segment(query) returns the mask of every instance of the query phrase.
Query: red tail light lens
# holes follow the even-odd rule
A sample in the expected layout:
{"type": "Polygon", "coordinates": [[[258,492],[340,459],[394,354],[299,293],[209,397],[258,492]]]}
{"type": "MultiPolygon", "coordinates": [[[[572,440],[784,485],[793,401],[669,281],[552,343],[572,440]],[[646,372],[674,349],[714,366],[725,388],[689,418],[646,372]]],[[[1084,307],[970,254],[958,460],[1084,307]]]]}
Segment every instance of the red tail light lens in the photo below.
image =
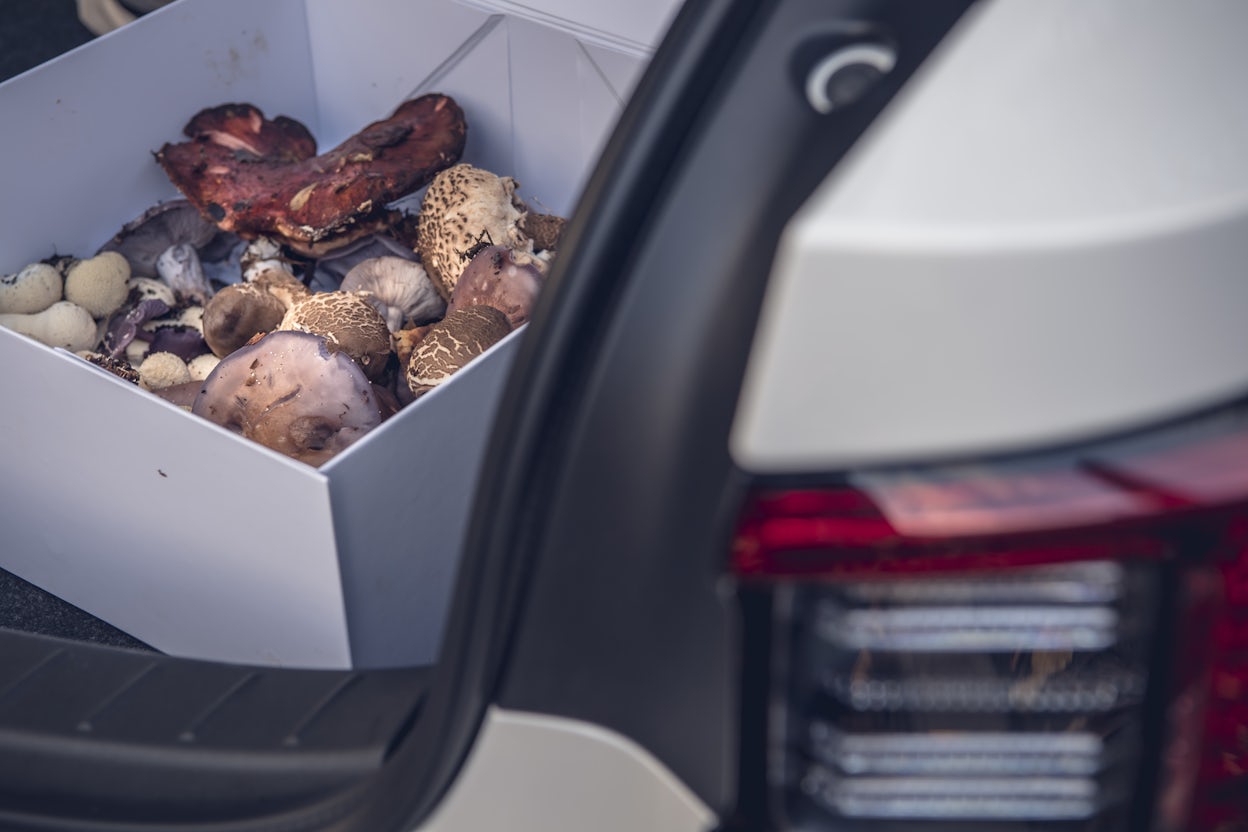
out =
{"type": "Polygon", "coordinates": [[[1238,407],[1156,431],[1064,452],[961,466],[849,473],[830,486],[758,489],[746,504],[733,545],[732,566],[740,580],[773,587],[779,662],[774,700],[772,785],[788,825],[805,829],[1137,829],[1214,832],[1248,828],[1248,408],[1238,407]]]}

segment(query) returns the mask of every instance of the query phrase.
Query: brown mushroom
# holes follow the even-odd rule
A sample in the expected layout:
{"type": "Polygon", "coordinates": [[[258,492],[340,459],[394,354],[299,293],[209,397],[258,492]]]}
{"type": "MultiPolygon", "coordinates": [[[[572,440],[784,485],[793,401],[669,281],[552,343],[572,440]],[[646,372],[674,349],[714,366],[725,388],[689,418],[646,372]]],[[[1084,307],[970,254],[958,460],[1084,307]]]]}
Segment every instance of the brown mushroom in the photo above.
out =
{"type": "Polygon", "coordinates": [[[378,230],[373,221],[386,213],[388,204],[426,185],[437,172],[456,162],[463,151],[467,128],[462,109],[446,95],[428,94],[402,103],[389,118],[372,123],[331,151],[315,157],[303,156],[308,148],[298,143],[292,158],[276,157],[262,137],[274,133],[279,150],[290,149],[284,133],[276,129],[266,130],[261,112],[250,105],[229,105],[239,112],[222,120],[208,111],[195,116],[184,130],[192,140],[163,146],[156,158],[175,186],[221,229],[245,236],[268,234],[306,254],[330,242],[338,246],[378,230]]]}
{"type": "Polygon", "coordinates": [[[479,356],[509,333],[511,329],[506,317],[501,311],[489,306],[471,306],[456,310],[431,328],[416,345],[406,369],[407,385],[414,396],[420,396],[446,381],[457,371],[479,356]]]}
{"type": "Polygon", "coordinates": [[[208,346],[216,356],[225,357],[244,345],[257,333],[267,333],[277,328],[288,309],[280,300],[260,287],[250,283],[240,283],[227,286],[213,296],[204,307],[203,320],[203,337],[208,346]]]}
{"type": "Polygon", "coordinates": [[[314,466],[321,465],[382,422],[382,407],[374,388],[354,361],[344,354],[330,350],[324,337],[298,332],[273,332],[222,360],[204,382],[192,405],[191,412],[285,455],[314,466]]]}
{"type": "Polygon", "coordinates": [[[329,349],[336,351],[340,350],[357,362],[370,379],[377,379],[385,372],[391,349],[390,333],[385,320],[365,298],[354,293],[338,291],[312,294],[292,306],[280,322],[278,329],[309,333],[326,337],[329,349]]]}

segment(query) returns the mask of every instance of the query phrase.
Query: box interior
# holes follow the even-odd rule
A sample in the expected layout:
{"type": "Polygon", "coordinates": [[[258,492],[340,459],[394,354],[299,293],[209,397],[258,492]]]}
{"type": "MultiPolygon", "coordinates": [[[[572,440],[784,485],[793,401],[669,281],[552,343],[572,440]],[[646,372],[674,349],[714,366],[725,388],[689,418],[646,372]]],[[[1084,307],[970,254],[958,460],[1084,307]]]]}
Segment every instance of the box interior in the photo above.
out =
{"type": "MultiPolygon", "coordinates": [[[[10,392],[0,404],[0,425],[12,439],[2,465],[7,496],[0,508],[6,540],[0,565],[166,652],[223,660],[317,667],[380,666],[431,661],[436,652],[481,453],[518,331],[444,387],[407,408],[319,470],[289,460],[182,411],[71,356],[0,329],[0,380],[10,392]]],[[[0,109],[12,116],[0,139],[8,198],[0,202],[0,272],[55,254],[86,256],[153,203],[179,196],[151,156],[201,108],[242,101],[303,121],[326,150],[415,94],[436,91],[452,95],[467,112],[469,131],[464,160],[518,180],[522,197],[544,210],[567,215],[644,61],[645,44],[577,38],[590,24],[562,21],[548,9],[425,0],[269,0],[182,0],[0,85],[0,109]]]]}

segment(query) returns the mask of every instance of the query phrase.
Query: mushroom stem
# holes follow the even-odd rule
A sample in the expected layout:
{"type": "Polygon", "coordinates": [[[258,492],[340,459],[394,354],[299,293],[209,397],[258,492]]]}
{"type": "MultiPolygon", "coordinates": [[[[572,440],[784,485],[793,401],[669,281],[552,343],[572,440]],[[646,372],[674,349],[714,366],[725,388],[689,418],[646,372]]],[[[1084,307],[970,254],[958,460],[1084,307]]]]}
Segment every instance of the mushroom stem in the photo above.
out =
{"type": "Polygon", "coordinates": [[[214,292],[206,277],[196,249],[188,243],[180,243],[168,247],[156,260],[156,269],[161,279],[182,296],[201,304],[206,303],[214,292]]]}

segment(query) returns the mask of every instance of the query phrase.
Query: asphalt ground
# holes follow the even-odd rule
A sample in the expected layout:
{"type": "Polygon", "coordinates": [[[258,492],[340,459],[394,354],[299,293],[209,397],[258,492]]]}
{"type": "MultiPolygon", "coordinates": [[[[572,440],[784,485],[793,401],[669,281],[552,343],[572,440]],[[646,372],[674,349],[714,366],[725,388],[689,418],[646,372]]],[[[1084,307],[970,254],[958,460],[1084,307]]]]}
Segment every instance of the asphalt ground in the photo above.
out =
{"type": "MultiPolygon", "coordinates": [[[[0,81],[6,80],[91,40],[94,36],[78,20],[75,0],[0,0],[0,81]]],[[[0,627],[122,647],[147,648],[144,644],[76,607],[0,569],[0,627]]],[[[0,528],[0,565],[6,544],[4,531],[0,528]]]]}

